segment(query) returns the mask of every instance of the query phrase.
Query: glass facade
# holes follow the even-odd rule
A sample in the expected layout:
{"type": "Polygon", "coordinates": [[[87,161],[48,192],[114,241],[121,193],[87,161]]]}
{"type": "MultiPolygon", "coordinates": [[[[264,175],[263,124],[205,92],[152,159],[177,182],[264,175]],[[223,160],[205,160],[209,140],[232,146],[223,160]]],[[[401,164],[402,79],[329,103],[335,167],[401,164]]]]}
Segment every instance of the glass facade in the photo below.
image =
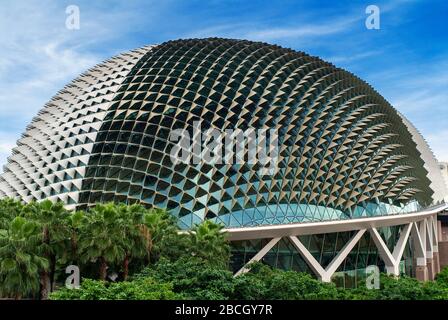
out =
{"type": "MultiPolygon", "coordinates": [[[[350,73],[320,59],[300,52],[265,43],[227,39],[209,38],[171,41],[131,51],[110,59],[85,72],[53,97],[35,117],[15,147],[0,178],[0,196],[20,197],[25,201],[48,199],[62,201],[71,208],[85,208],[99,202],[114,201],[166,208],[179,219],[180,228],[187,229],[208,218],[232,228],[238,227],[338,220],[415,212],[436,202],[428,161],[432,157],[423,139],[386,100],[365,82],[350,73]],[[191,134],[196,121],[201,123],[202,132],[212,127],[219,130],[277,129],[279,136],[279,156],[275,175],[260,175],[258,164],[215,164],[205,163],[173,164],[169,155],[176,143],[169,140],[170,133],[180,128],[191,134]]],[[[307,236],[300,239],[323,266],[331,260],[352,233],[307,236]]],[[[369,237],[367,233],[349,256],[338,271],[354,270],[354,277],[342,280],[354,282],[368,264],[381,264],[369,237]]],[[[265,262],[286,269],[304,270],[308,267],[283,239],[265,258],[265,262]]],[[[242,267],[266,241],[256,240],[234,243],[234,268],[242,267]]],[[[411,273],[412,263],[409,257],[403,268],[411,273]]],[[[384,231],[385,238],[395,238],[384,231]]],[[[249,159],[245,149],[244,159],[249,159]]]]}
{"type": "MultiPolygon", "coordinates": [[[[385,266],[379,255],[376,247],[369,233],[365,233],[361,239],[347,257],[332,277],[332,281],[338,286],[354,288],[360,285],[365,287],[366,275],[366,268],[369,266],[378,266],[381,272],[385,272],[385,266]]],[[[346,232],[300,236],[299,239],[323,268],[327,267],[343,247],[350,239],[354,235],[355,231],[351,232],[346,232]]],[[[261,262],[276,268],[287,270],[293,270],[301,272],[307,272],[314,275],[314,273],[302,257],[287,238],[283,238],[262,258],[261,262]]],[[[231,267],[235,272],[239,270],[253,258],[271,239],[260,239],[258,240],[248,240],[232,242],[232,256],[231,267]]],[[[413,275],[415,271],[414,268],[414,258],[412,254],[412,240],[406,247],[401,261],[400,270],[401,274],[413,275]]],[[[387,245],[388,249],[392,251],[399,237],[400,227],[388,227],[379,229],[382,238],[387,245]]]]}
{"type": "Polygon", "coordinates": [[[411,212],[432,202],[428,179],[415,144],[400,117],[389,104],[366,84],[351,74],[319,59],[302,53],[266,44],[234,40],[206,39],[168,42],[156,47],[143,56],[123,81],[108,109],[97,135],[85,174],[79,200],[81,206],[107,201],[136,202],[167,208],[179,218],[181,227],[188,228],[204,219],[212,219],[231,227],[328,220],[411,212]],[[278,170],[275,175],[259,176],[257,165],[241,164],[172,164],[169,154],[175,143],[168,140],[171,130],[184,129],[192,133],[194,121],[201,121],[203,130],[210,128],[245,130],[278,127],[280,149],[278,170]]]}

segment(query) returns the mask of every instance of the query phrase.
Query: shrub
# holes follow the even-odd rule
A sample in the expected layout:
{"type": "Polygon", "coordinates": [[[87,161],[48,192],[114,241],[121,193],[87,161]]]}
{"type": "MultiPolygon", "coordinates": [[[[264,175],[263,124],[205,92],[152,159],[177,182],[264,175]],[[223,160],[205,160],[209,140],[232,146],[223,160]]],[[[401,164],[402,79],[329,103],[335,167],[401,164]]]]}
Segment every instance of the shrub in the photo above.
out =
{"type": "Polygon", "coordinates": [[[448,267],[444,267],[446,268],[442,269],[440,273],[436,275],[435,281],[441,286],[448,287],[448,267]]]}
{"type": "MultiPolygon", "coordinates": [[[[250,280],[250,282],[260,287],[260,283],[264,283],[264,288],[261,287],[265,299],[284,300],[306,300],[329,299],[337,299],[338,295],[338,291],[334,285],[335,284],[323,283],[313,278],[310,274],[292,271],[285,271],[277,269],[272,269],[267,266],[263,266],[259,264],[254,264],[251,269],[251,272],[239,277],[246,278],[256,278],[250,280]]],[[[250,298],[254,293],[254,291],[250,292],[247,288],[243,291],[250,295],[242,298],[250,298]]]]}
{"type": "Polygon", "coordinates": [[[212,266],[208,264],[202,259],[194,257],[183,257],[178,260],[173,262],[166,259],[161,259],[155,266],[145,269],[137,278],[143,278],[150,276],[162,282],[168,282],[173,284],[173,291],[177,293],[182,293],[187,299],[212,300],[216,300],[229,299],[233,294],[234,289],[233,274],[229,271],[216,266],[212,266]]]}
{"type": "Polygon", "coordinates": [[[172,285],[169,283],[160,283],[151,278],[142,278],[132,281],[126,281],[114,283],[109,283],[98,280],[85,279],[82,283],[81,288],[77,289],[69,289],[65,288],[52,293],[49,299],[56,300],[170,300],[181,299],[182,295],[177,294],[172,291],[172,285]]]}
{"type": "Polygon", "coordinates": [[[238,300],[261,300],[268,299],[268,289],[264,280],[251,273],[248,273],[235,277],[234,282],[234,293],[232,298],[238,300]]]}

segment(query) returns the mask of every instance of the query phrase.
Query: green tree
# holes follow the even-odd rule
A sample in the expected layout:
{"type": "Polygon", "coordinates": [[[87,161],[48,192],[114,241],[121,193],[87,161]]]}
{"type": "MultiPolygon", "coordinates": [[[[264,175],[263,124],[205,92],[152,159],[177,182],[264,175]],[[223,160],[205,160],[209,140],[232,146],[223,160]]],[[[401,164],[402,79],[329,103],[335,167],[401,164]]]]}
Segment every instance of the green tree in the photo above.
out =
{"type": "Polygon", "coordinates": [[[144,216],[144,224],[146,227],[146,237],[148,241],[148,252],[149,262],[155,263],[161,256],[170,260],[176,260],[187,252],[189,244],[188,241],[188,235],[185,233],[180,234],[176,221],[176,219],[165,210],[157,208],[148,209],[144,216]]]}
{"type": "Polygon", "coordinates": [[[406,276],[402,276],[398,278],[389,275],[381,274],[380,283],[380,290],[376,290],[377,295],[377,299],[384,300],[418,300],[427,299],[421,282],[413,278],[410,278],[406,276]]]}
{"type": "Polygon", "coordinates": [[[448,267],[446,267],[442,269],[441,272],[436,275],[435,280],[439,285],[446,287],[448,287],[448,267]]]}
{"type": "Polygon", "coordinates": [[[209,300],[218,300],[228,299],[233,296],[234,286],[233,279],[233,275],[229,270],[213,265],[208,264],[202,259],[195,257],[184,256],[175,261],[170,261],[166,259],[162,258],[154,265],[145,269],[140,275],[136,276],[137,279],[149,277],[153,278],[160,282],[173,284],[173,291],[183,295],[188,299],[209,300]]]}
{"type": "Polygon", "coordinates": [[[0,295],[12,297],[17,299],[27,295],[34,295],[39,289],[39,272],[48,270],[48,260],[38,253],[41,242],[41,237],[42,231],[40,227],[36,222],[28,220],[22,217],[15,217],[8,228],[0,230],[0,255],[1,259],[0,266],[0,295]]]}
{"type": "Polygon", "coordinates": [[[268,289],[265,282],[257,276],[252,276],[250,273],[246,275],[237,276],[234,280],[234,294],[232,299],[239,300],[264,300],[268,299],[268,289]]]}
{"type": "Polygon", "coordinates": [[[107,269],[110,264],[119,263],[124,260],[126,253],[127,246],[125,236],[126,236],[124,224],[126,222],[121,215],[116,205],[112,203],[106,204],[98,204],[88,212],[82,220],[81,218],[82,223],[78,233],[77,245],[79,257],[82,262],[99,262],[99,275],[101,280],[106,280],[107,274],[107,269]]]}
{"type": "Polygon", "coordinates": [[[5,199],[0,199],[0,229],[7,229],[14,218],[21,215],[24,207],[23,203],[17,200],[10,198],[3,198],[5,199]]]}
{"type": "Polygon", "coordinates": [[[63,203],[59,202],[54,203],[48,199],[41,202],[32,202],[24,207],[25,217],[33,220],[40,224],[42,228],[42,244],[41,248],[46,259],[48,259],[50,265],[49,270],[42,270],[41,275],[41,286],[40,295],[41,299],[47,299],[49,291],[53,291],[56,269],[57,260],[66,256],[70,243],[69,239],[71,234],[71,230],[69,222],[70,213],[65,209],[63,203]]]}
{"type": "Polygon", "coordinates": [[[131,281],[127,281],[112,283],[101,281],[86,279],[82,282],[80,289],[62,289],[51,294],[49,299],[56,300],[168,300],[183,299],[182,295],[177,294],[172,291],[172,284],[168,283],[160,283],[151,278],[147,277],[131,281]]]}
{"type": "Polygon", "coordinates": [[[196,257],[202,258],[202,259],[210,264],[224,267],[228,266],[230,255],[230,247],[226,239],[226,235],[223,231],[224,227],[220,224],[215,223],[210,220],[206,220],[196,226],[189,232],[190,238],[190,254],[196,257]]]}
{"type": "Polygon", "coordinates": [[[310,274],[306,273],[291,271],[285,271],[278,269],[273,269],[260,263],[256,263],[251,266],[250,272],[237,277],[237,288],[235,292],[242,289],[238,294],[236,298],[243,299],[263,299],[286,300],[307,300],[334,299],[338,299],[338,291],[334,284],[328,283],[323,283],[313,278],[310,274]],[[242,288],[241,283],[247,285],[256,284],[260,289],[258,295],[253,288],[248,287],[242,288]]]}
{"type": "Polygon", "coordinates": [[[117,205],[118,215],[122,223],[122,229],[124,236],[123,242],[124,250],[124,256],[122,264],[123,274],[123,279],[127,280],[129,272],[129,264],[132,259],[139,259],[145,257],[148,253],[151,241],[150,239],[150,235],[144,222],[144,220],[146,209],[142,206],[136,204],[129,206],[122,204],[117,205]]]}

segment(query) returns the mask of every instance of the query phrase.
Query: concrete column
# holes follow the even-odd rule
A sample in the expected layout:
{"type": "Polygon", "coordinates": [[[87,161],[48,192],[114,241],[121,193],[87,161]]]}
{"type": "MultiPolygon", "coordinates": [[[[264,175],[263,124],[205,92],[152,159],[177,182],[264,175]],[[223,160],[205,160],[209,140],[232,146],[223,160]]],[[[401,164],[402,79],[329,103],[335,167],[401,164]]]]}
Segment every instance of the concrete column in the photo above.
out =
{"type": "Polygon", "coordinates": [[[419,257],[421,258],[416,258],[414,259],[415,271],[415,278],[420,281],[428,281],[428,270],[426,262],[426,258],[423,258],[419,257]]]}
{"type": "Polygon", "coordinates": [[[434,250],[433,255],[434,269],[435,275],[439,273],[440,271],[440,267],[439,254],[436,250],[435,252],[434,250]]]}
{"type": "Polygon", "coordinates": [[[441,269],[447,266],[448,266],[448,242],[446,241],[442,241],[438,243],[438,245],[439,253],[438,251],[439,257],[439,261],[440,267],[441,269]]]}
{"type": "Polygon", "coordinates": [[[426,253],[424,241],[426,239],[421,235],[421,231],[425,230],[420,223],[420,227],[417,223],[414,223],[412,227],[413,251],[414,249],[414,265],[416,266],[415,271],[415,278],[420,281],[428,281],[428,271],[426,257],[426,253]]]}
{"type": "Polygon", "coordinates": [[[427,262],[428,276],[428,280],[434,280],[435,272],[434,267],[434,263],[433,258],[427,258],[427,262]]]}
{"type": "Polygon", "coordinates": [[[415,275],[416,279],[420,281],[428,281],[428,269],[426,265],[422,266],[416,266],[415,275]]]}

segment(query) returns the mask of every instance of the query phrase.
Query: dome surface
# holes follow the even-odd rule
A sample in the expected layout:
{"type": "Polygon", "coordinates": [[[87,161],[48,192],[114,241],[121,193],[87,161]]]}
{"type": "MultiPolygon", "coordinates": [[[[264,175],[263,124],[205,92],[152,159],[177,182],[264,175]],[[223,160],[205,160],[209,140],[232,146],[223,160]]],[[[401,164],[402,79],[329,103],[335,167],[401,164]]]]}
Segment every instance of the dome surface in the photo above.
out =
{"type": "Polygon", "coordinates": [[[46,199],[61,200],[69,206],[81,208],[100,202],[116,201],[168,208],[179,220],[182,227],[187,228],[204,219],[213,219],[231,227],[340,219],[411,212],[443,200],[434,183],[433,156],[424,140],[392,106],[366,83],[348,72],[307,54],[263,43],[240,40],[210,38],[170,41],[159,45],[145,47],[115,57],[89,70],[59,92],[35,117],[15,147],[0,179],[0,195],[18,197],[26,201],[46,199]],[[201,121],[202,129],[277,129],[279,136],[279,154],[276,174],[260,176],[257,165],[248,164],[172,164],[170,152],[175,144],[168,138],[174,129],[192,130],[195,121],[201,121]]]}

